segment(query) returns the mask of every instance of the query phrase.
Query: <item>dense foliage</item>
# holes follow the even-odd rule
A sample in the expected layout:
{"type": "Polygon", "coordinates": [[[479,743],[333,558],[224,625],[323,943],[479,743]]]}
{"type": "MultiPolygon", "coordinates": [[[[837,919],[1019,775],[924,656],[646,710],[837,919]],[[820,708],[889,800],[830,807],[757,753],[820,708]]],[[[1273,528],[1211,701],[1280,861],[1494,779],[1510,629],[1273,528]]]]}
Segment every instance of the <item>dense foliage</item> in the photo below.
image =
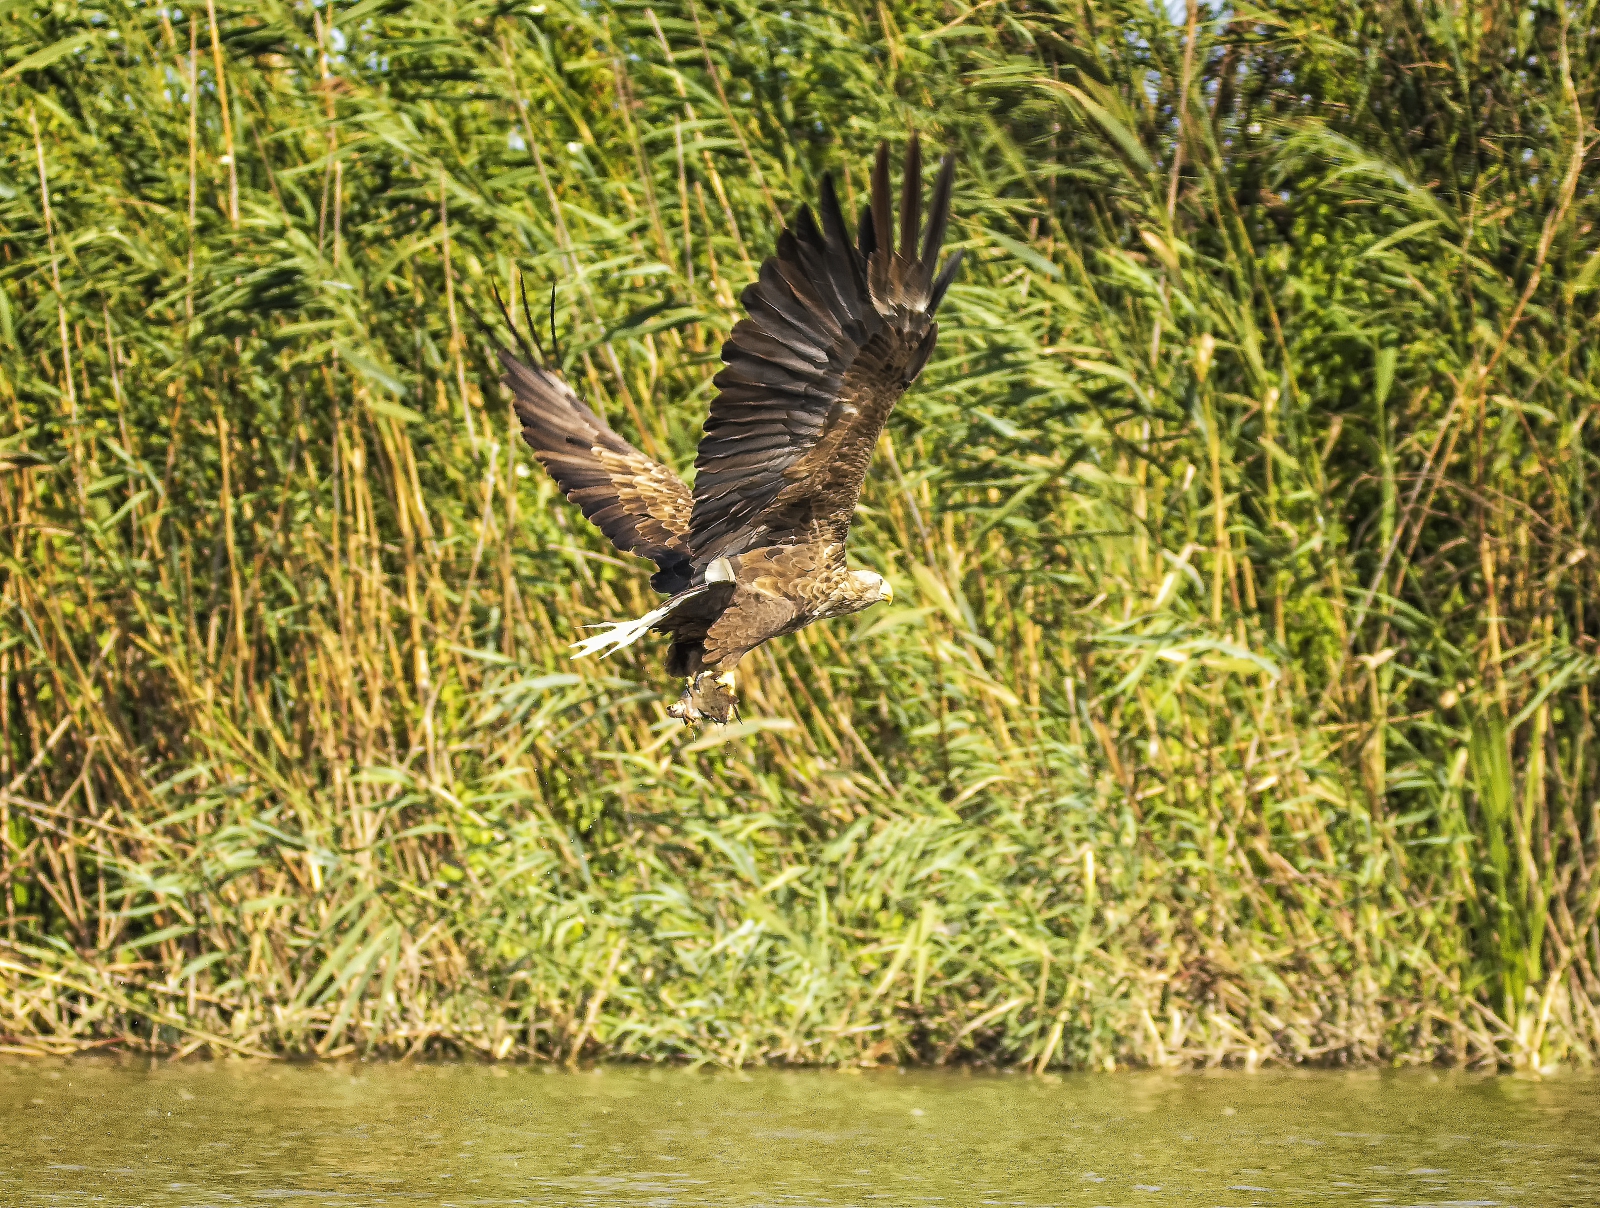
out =
{"type": "Polygon", "coordinates": [[[0,1035],[27,1052],[130,1042],[178,1052],[423,1053],[757,1061],[982,1060],[1016,1065],[1440,1059],[1540,1066],[1600,1054],[1600,753],[1592,713],[1600,365],[1590,334],[1600,277],[1595,128],[1600,60],[1591,7],[1336,0],[1167,12],[1122,0],[812,0],[254,2],[110,3],[0,9],[0,1035]],[[565,657],[579,626],[649,608],[648,566],[613,557],[521,449],[473,312],[491,313],[490,282],[551,289],[565,370],[641,446],[686,471],[734,304],[782,221],[829,170],[857,201],[872,147],[916,128],[962,157],[952,242],[970,249],[933,364],[895,415],[863,498],[855,556],[893,581],[898,602],[763,648],[740,725],[684,731],[651,648],[595,664],[565,657]]]}

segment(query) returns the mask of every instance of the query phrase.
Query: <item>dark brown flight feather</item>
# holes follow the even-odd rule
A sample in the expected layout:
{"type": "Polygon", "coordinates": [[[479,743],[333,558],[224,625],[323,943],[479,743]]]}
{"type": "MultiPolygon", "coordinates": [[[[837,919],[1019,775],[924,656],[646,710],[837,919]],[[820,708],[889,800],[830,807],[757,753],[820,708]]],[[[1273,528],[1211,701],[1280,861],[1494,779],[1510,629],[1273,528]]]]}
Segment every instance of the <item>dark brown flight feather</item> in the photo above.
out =
{"type": "Polygon", "coordinates": [[[932,194],[927,234],[920,254],[921,148],[914,134],[908,145],[902,190],[899,248],[894,243],[888,147],[881,146],[871,176],[871,205],[861,222],[859,247],[853,247],[831,179],[825,179],[820,198],[821,225],[805,205],[742,299],[748,316],[735,326],[721,353],[726,365],[713,382],[721,390],[711,406],[697,458],[693,514],[688,541],[698,571],[718,557],[766,545],[804,540],[819,532],[843,541],[874,445],[894,402],[921,370],[937,336],[933,317],[960,259],[954,255],[935,281],[939,246],[948,223],[954,161],[945,159],[932,194]]]}
{"type": "Polygon", "coordinates": [[[690,584],[690,555],[684,542],[693,501],[687,487],[675,474],[628,443],[582,402],[564,381],[546,369],[527,366],[503,349],[498,352],[526,442],[566,495],[620,550],[652,559],[659,567],[651,585],[668,595],[690,584]]]}

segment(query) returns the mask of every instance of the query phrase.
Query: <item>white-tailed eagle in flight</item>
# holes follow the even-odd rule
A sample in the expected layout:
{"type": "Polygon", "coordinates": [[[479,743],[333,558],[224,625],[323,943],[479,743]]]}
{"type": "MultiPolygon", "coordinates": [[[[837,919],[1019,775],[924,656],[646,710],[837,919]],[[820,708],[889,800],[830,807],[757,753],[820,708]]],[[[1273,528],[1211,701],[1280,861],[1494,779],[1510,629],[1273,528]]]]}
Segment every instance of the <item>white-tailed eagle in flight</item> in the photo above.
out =
{"type": "Polygon", "coordinates": [[[526,442],[566,495],[621,550],[656,562],[652,585],[669,599],[642,618],[610,625],[574,644],[580,655],[620,649],[650,630],[671,634],[666,670],[689,681],[670,714],[686,721],[729,721],[736,706],[734,670],[743,656],[769,639],[891,599],[891,588],[878,573],[848,567],[845,543],[871,456],[891,409],[925,365],[937,339],[935,313],[958,268],[960,252],[937,266],[949,215],[955,160],[946,157],[932,191],[927,229],[921,232],[921,157],[914,133],[907,150],[900,201],[898,245],[893,230],[888,147],[880,146],[856,241],[852,240],[830,177],[823,180],[818,216],[804,205],[742,297],[745,313],[722,347],[717,389],[698,449],[693,488],[622,438],[554,372],[498,351],[526,442]]]}

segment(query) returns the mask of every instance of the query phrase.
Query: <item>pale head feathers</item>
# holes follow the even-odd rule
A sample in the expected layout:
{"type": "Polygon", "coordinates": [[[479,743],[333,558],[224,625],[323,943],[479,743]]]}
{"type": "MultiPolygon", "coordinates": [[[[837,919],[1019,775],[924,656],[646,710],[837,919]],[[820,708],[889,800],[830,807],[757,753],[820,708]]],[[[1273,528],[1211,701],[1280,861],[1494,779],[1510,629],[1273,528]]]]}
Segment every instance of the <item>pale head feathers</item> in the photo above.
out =
{"type": "Polygon", "coordinates": [[[870,603],[890,603],[893,599],[893,590],[889,583],[878,573],[865,570],[851,571],[851,578],[859,585],[862,596],[870,603]]]}

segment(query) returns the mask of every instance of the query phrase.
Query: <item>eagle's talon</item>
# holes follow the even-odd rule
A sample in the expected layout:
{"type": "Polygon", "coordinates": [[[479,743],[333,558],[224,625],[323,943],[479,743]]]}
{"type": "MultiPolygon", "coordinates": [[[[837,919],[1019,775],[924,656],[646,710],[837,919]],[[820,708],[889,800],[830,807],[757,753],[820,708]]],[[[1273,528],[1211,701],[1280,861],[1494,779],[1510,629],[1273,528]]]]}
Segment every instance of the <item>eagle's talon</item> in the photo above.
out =
{"type": "Polygon", "coordinates": [[[703,721],[726,725],[736,715],[738,702],[733,692],[734,677],[732,671],[716,675],[708,671],[701,672],[690,678],[681,699],[667,709],[670,716],[681,719],[687,724],[703,721]]]}

